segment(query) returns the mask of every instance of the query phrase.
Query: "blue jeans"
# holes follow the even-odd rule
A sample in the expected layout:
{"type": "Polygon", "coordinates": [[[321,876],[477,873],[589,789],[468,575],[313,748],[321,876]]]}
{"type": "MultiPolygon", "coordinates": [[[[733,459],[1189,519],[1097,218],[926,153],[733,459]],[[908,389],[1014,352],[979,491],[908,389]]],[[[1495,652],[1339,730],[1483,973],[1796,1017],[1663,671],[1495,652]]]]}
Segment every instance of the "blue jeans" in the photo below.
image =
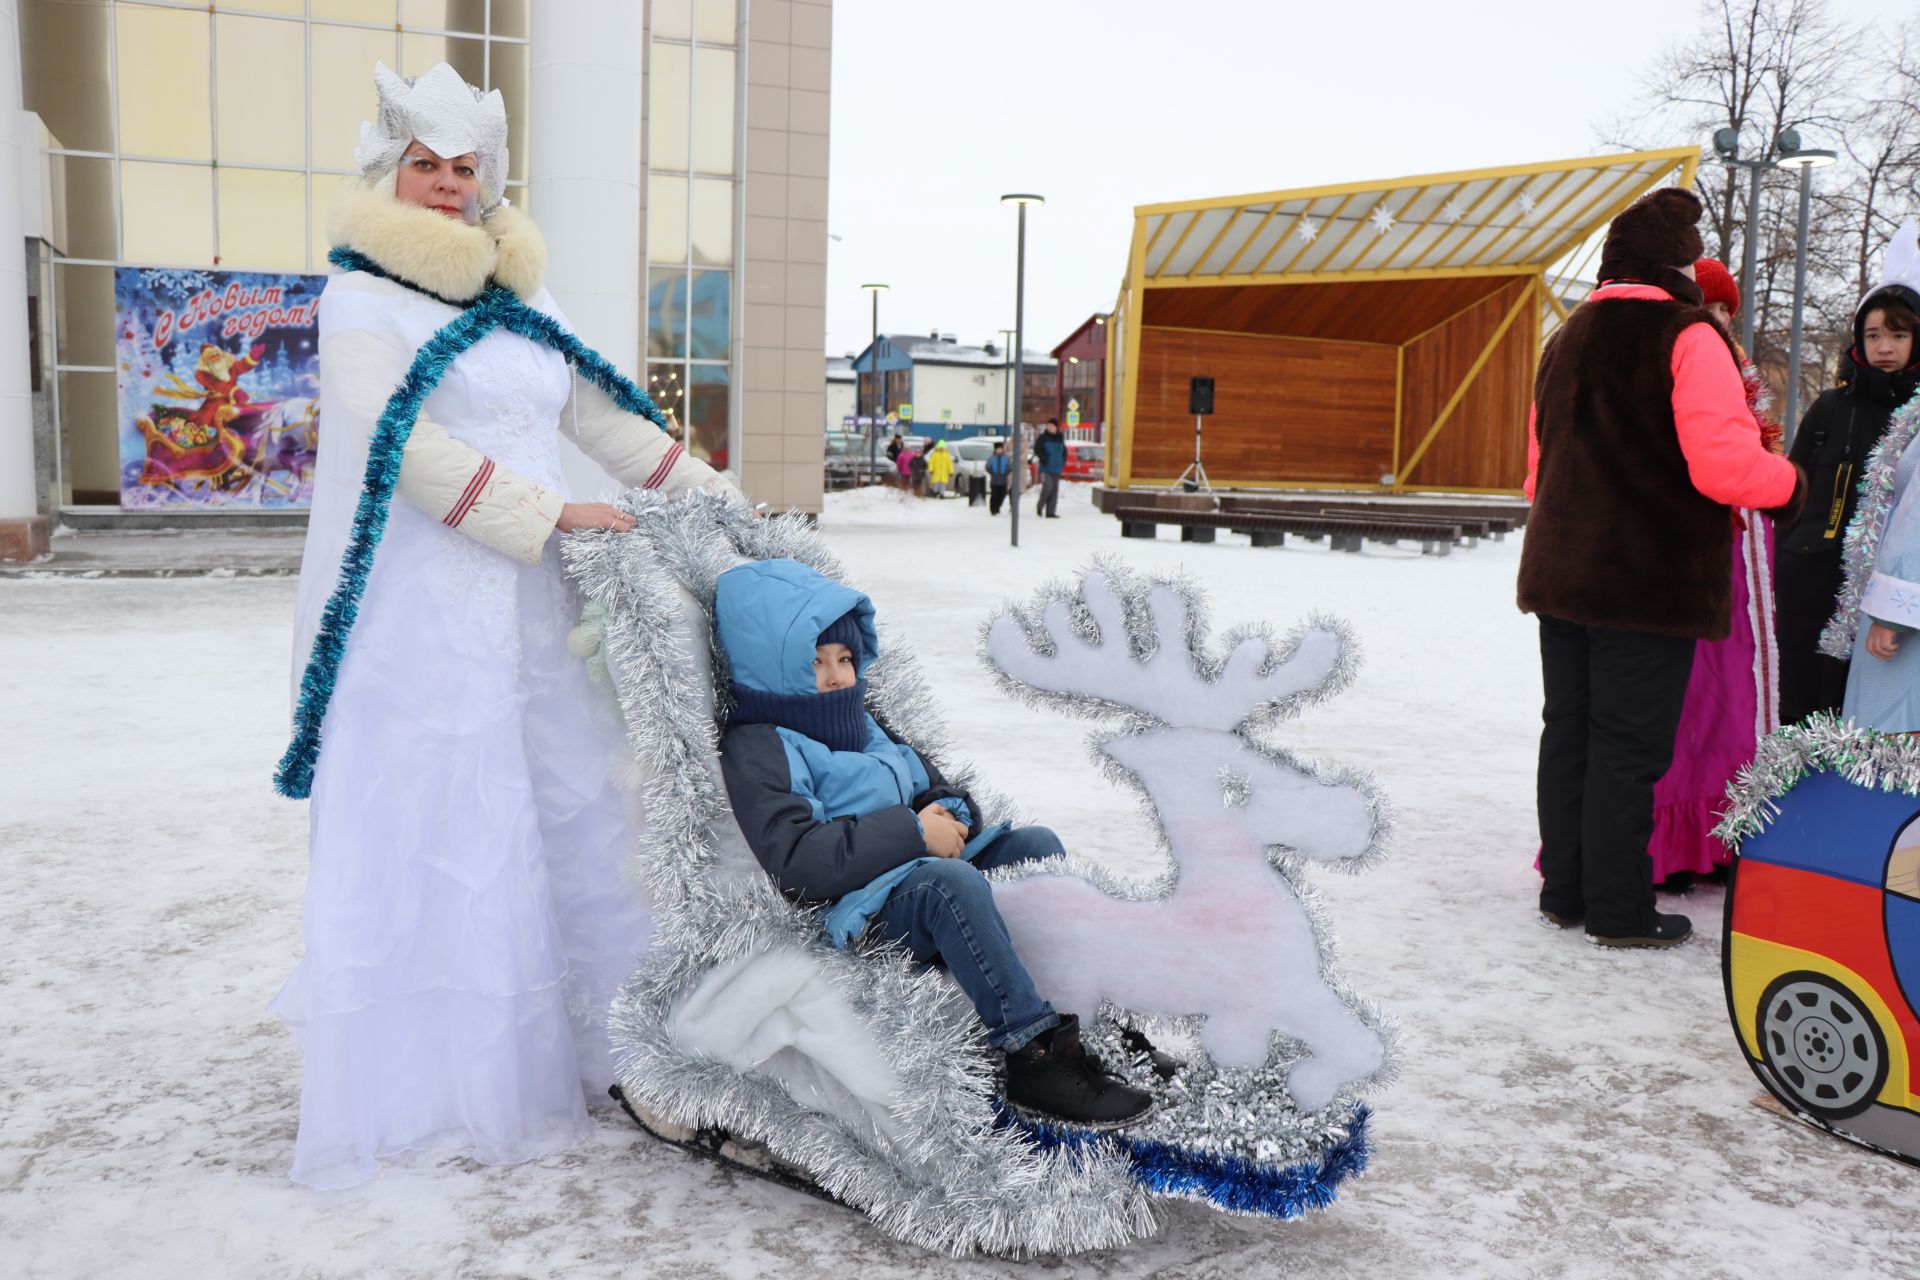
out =
{"type": "Polygon", "coordinates": [[[1038,993],[1016,953],[982,871],[1060,854],[1064,847],[1051,830],[1037,825],[1009,830],[972,861],[944,859],[918,867],[896,886],[874,921],[879,937],[903,942],[917,961],[941,961],[975,1006],[994,1048],[1012,1052],[1060,1022],[1058,1014],[1038,993]]]}

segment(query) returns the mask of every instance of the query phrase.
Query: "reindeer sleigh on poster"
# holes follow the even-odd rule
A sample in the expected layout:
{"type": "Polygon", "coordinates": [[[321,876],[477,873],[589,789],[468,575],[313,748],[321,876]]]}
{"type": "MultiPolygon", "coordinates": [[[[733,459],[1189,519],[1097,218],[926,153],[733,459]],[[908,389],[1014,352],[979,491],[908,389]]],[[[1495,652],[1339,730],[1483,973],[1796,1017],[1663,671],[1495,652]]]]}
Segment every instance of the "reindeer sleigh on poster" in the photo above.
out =
{"type": "MultiPolygon", "coordinates": [[[[1154,1111],[1124,1130],[1093,1133],[1029,1121],[1000,1103],[996,1064],[971,1006],[943,971],[917,966],[898,946],[863,939],[842,950],[828,942],[818,913],[782,898],[751,854],[728,807],[714,757],[718,672],[709,614],[717,577],[742,559],[794,558],[833,578],[841,572],[816,531],[794,518],[761,519],[715,498],[631,493],[623,500],[639,521],[634,536],[570,540],[564,555],[596,618],[579,649],[598,651],[625,717],[647,821],[638,854],[653,913],[654,941],[611,1009],[619,1095],[654,1136],[859,1208],[887,1233],[932,1251],[1033,1255],[1113,1248],[1155,1231],[1171,1198],[1281,1219],[1326,1206],[1368,1160],[1368,1095],[1385,1083],[1393,1054],[1386,1018],[1341,987],[1305,873],[1309,862],[1360,870],[1383,856],[1385,805],[1363,776],[1322,771],[1262,744],[1262,734],[1350,683],[1358,658],[1344,626],[1314,618],[1284,639],[1242,628],[1215,657],[1196,590],[1099,564],[1075,583],[999,611],[982,630],[983,656],[1004,687],[1027,701],[1102,722],[1097,756],[1117,781],[1142,793],[1168,855],[1167,869],[1148,883],[1126,882],[1082,854],[994,872],[994,897],[1039,990],[1062,1011],[1076,1013],[1103,1062],[1155,1097],[1154,1111]]],[[[980,801],[987,824],[1014,816],[943,744],[936,706],[910,652],[892,635],[869,671],[868,709],[980,801]]]]}

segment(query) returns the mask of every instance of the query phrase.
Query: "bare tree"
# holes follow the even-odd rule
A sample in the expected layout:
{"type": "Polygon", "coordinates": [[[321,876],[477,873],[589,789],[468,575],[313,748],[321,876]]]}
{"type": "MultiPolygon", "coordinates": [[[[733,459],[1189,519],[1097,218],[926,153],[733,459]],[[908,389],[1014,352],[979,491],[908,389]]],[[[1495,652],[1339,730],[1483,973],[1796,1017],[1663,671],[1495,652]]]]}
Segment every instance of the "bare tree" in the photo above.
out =
{"type": "Polygon", "coordinates": [[[1823,198],[1823,213],[1842,229],[1850,253],[1847,264],[1856,297],[1864,294],[1877,278],[1875,263],[1878,252],[1905,217],[1920,214],[1920,19],[1915,19],[1893,37],[1890,65],[1885,76],[1855,92],[1842,140],[1853,171],[1853,181],[1836,184],[1823,198]]]}
{"type": "MultiPolygon", "coordinates": [[[[1676,134],[1705,140],[1724,127],[1736,131],[1740,158],[1767,158],[1783,129],[1801,130],[1805,145],[1841,150],[1841,164],[1813,174],[1816,196],[1809,227],[1804,376],[1808,391],[1818,391],[1851,337],[1852,308],[1875,276],[1879,252],[1898,222],[1920,210],[1920,19],[1891,34],[1836,20],[1826,0],[1704,0],[1697,32],[1660,56],[1644,78],[1639,108],[1626,124],[1607,131],[1606,142],[1634,144],[1669,143],[1676,134]]],[[[1756,326],[1753,358],[1771,374],[1783,374],[1789,344],[1796,251],[1799,173],[1772,169],[1763,175],[1761,206],[1749,219],[1747,171],[1716,163],[1709,154],[1696,182],[1710,215],[1702,233],[1709,252],[1738,271],[1750,225],[1757,248],[1755,285],[1743,305],[1753,310],[1756,326]]]]}

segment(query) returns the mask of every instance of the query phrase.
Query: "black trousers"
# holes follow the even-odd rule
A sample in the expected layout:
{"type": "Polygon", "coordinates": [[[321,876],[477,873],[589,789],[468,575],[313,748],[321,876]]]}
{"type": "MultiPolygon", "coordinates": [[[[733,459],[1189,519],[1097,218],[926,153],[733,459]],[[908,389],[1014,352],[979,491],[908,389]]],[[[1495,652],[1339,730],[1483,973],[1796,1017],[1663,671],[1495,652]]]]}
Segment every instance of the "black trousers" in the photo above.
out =
{"type": "Polygon", "coordinates": [[[1008,496],[1008,486],[1003,484],[990,486],[990,515],[998,516],[1008,496]]]}
{"type": "Polygon", "coordinates": [[[1653,826],[1653,789],[1670,764],[1696,645],[1694,640],[1584,626],[1541,614],[1539,621],[1544,700],[1537,782],[1542,874],[1541,909],[1585,919],[1588,933],[1627,937],[1653,925],[1655,910],[1648,845],[1653,826]]]}
{"type": "Polygon", "coordinates": [[[1843,704],[1850,664],[1818,652],[1818,641],[1832,611],[1810,614],[1781,609],[1776,616],[1776,633],[1779,655],[1779,707],[1781,724],[1792,724],[1817,711],[1839,712],[1843,704]]]}

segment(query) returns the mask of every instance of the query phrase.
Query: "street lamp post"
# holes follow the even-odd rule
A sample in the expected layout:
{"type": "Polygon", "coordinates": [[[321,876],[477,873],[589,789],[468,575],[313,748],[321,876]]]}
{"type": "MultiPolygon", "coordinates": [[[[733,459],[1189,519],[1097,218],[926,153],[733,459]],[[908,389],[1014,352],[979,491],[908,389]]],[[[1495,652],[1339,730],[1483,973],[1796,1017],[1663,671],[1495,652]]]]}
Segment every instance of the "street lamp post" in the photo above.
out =
{"type": "Polygon", "coordinates": [[[1737,158],[1738,131],[1730,127],[1717,130],[1712,143],[1728,169],[1742,168],[1748,171],[1750,181],[1740,283],[1742,303],[1740,341],[1743,350],[1752,355],[1758,308],[1753,298],[1757,256],[1756,228],[1762,193],[1762,178],[1765,171],[1776,166],[1769,154],[1749,161],[1737,158]]]}
{"type": "Polygon", "coordinates": [[[1045,204],[1042,196],[1029,193],[1014,193],[1001,196],[1001,203],[1016,205],[1018,210],[1018,226],[1016,280],[1016,310],[1013,343],[1013,367],[1016,390],[1012,391],[1014,408],[1011,437],[1013,464],[1010,470],[1011,546],[1019,547],[1020,477],[1025,468],[1020,417],[1024,408],[1024,349],[1024,280],[1026,215],[1028,206],[1045,204]]]}
{"type": "Polygon", "coordinates": [[[877,439],[884,400],[884,391],[878,364],[877,340],[878,334],[878,301],[880,293],[889,289],[885,283],[867,283],[860,287],[871,296],[871,338],[868,352],[874,389],[874,404],[869,415],[869,465],[866,481],[870,484],[877,473],[877,439]]]}
{"type": "Polygon", "coordinates": [[[1838,156],[1833,150],[1801,148],[1798,132],[1790,129],[1782,132],[1779,138],[1779,167],[1798,169],[1799,199],[1796,235],[1796,256],[1786,403],[1782,415],[1789,431],[1788,444],[1799,415],[1799,398],[1802,357],[1804,305],[1806,288],[1812,169],[1836,163],[1838,156]]]}
{"type": "Polygon", "coordinates": [[[1003,338],[1003,427],[1010,427],[1012,421],[1011,412],[1012,344],[1015,337],[1015,330],[1006,328],[996,330],[1003,338]]]}

